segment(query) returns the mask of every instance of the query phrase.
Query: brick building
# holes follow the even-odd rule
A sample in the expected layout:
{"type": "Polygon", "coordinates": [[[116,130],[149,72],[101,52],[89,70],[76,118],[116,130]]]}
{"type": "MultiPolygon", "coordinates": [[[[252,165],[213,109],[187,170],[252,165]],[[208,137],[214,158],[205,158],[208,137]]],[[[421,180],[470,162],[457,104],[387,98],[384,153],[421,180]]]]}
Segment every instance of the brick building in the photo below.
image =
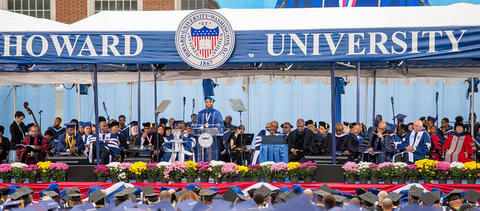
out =
{"type": "Polygon", "coordinates": [[[101,11],[110,10],[124,11],[127,10],[137,11],[168,10],[195,9],[208,8],[210,1],[210,5],[212,4],[212,0],[0,0],[0,9],[8,10],[35,17],[50,19],[69,24],[73,23],[101,11]]]}

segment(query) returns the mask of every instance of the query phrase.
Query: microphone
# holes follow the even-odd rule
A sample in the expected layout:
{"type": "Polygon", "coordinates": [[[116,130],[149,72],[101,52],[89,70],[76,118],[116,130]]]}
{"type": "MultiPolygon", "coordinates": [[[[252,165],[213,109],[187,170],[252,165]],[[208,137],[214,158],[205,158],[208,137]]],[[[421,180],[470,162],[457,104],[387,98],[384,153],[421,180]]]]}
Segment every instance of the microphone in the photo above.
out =
{"type": "Polygon", "coordinates": [[[436,92],[436,100],[438,103],[439,92],[436,92]]]}
{"type": "Polygon", "coordinates": [[[394,99],[392,95],[391,99],[391,103],[394,104],[394,99]]]}
{"type": "Polygon", "coordinates": [[[185,106],[186,102],[186,97],[183,97],[183,103],[185,106]]]}
{"type": "Polygon", "coordinates": [[[44,110],[41,110],[37,113],[41,114],[43,111],[44,110]]]}

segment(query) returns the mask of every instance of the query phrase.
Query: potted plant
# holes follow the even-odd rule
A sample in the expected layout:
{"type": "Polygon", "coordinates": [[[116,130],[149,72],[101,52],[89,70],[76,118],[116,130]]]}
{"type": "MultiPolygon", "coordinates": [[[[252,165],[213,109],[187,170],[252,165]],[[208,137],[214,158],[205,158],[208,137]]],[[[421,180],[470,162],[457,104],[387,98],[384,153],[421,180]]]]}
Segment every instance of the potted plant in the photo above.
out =
{"type": "Polygon", "coordinates": [[[370,175],[370,163],[368,162],[360,162],[357,166],[358,171],[359,183],[362,184],[367,184],[368,179],[370,175]]]}
{"type": "Polygon", "coordinates": [[[97,165],[96,167],[95,165],[94,172],[95,176],[97,177],[99,182],[106,182],[106,180],[109,175],[110,170],[107,166],[103,165],[97,165]]]}
{"type": "Polygon", "coordinates": [[[272,173],[270,169],[273,164],[275,164],[275,162],[268,161],[260,164],[261,168],[262,168],[262,172],[264,179],[264,181],[268,183],[268,182],[272,182],[272,173]]]}
{"type": "Polygon", "coordinates": [[[435,165],[435,171],[438,178],[439,183],[442,184],[446,184],[447,182],[447,180],[451,172],[450,171],[451,167],[449,162],[440,162],[435,165]]]}
{"type": "Polygon", "coordinates": [[[2,179],[3,183],[11,183],[11,180],[13,176],[12,173],[13,168],[12,167],[10,164],[0,164],[0,175],[2,179]]]}
{"type": "Polygon", "coordinates": [[[247,181],[247,177],[248,173],[249,170],[247,166],[239,165],[234,169],[238,170],[239,183],[240,182],[245,182],[247,181]]]}
{"type": "Polygon", "coordinates": [[[52,178],[54,178],[56,182],[61,182],[65,181],[66,177],[66,174],[69,167],[67,164],[59,162],[55,163],[51,163],[50,167],[52,178]]]}
{"type": "Polygon", "coordinates": [[[259,164],[256,164],[252,165],[248,165],[249,170],[248,171],[248,177],[250,177],[250,181],[259,182],[262,174],[262,169],[260,165],[259,164]]]}
{"type": "Polygon", "coordinates": [[[157,166],[157,163],[147,163],[146,166],[146,170],[145,168],[144,174],[147,179],[148,182],[151,183],[156,183],[157,179],[158,176],[159,178],[159,170],[157,166]]]}
{"type": "Polygon", "coordinates": [[[198,161],[196,168],[197,166],[197,172],[200,178],[200,182],[208,183],[207,182],[209,181],[209,177],[212,171],[212,169],[210,165],[210,163],[201,161],[199,163],[198,161]]]}
{"type": "Polygon", "coordinates": [[[46,162],[38,162],[37,164],[39,168],[39,176],[43,184],[44,183],[50,183],[51,175],[50,165],[53,163],[49,161],[46,162]]]}
{"type": "Polygon", "coordinates": [[[185,177],[188,183],[192,183],[195,182],[195,178],[197,177],[197,163],[192,161],[186,161],[185,163],[187,167],[186,171],[185,172],[185,177]]]}
{"type": "Polygon", "coordinates": [[[393,163],[391,162],[386,162],[379,164],[378,169],[380,174],[383,179],[385,184],[392,184],[393,177],[395,176],[395,168],[393,163]]]}
{"type": "Polygon", "coordinates": [[[23,183],[25,179],[25,174],[24,169],[27,165],[23,163],[15,162],[11,164],[12,168],[12,175],[14,176],[16,184],[17,183],[23,183]]]}
{"type": "Polygon", "coordinates": [[[415,162],[415,164],[417,167],[420,174],[424,179],[424,183],[433,183],[433,178],[437,177],[436,176],[435,171],[435,166],[438,162],[438,161],[427,159],[423,159],[415,162]]]}
{"type": "Polygon", "coordinates": [[[300,175],[303,177],[304,183],[312,183],[313,181],[313,176],[314,176],[317,169],[317,165],[316,163],[311,161],[306,161],[308,162],[301,163],[301,165],[297,168],[300,169],[300,175]]]}
{"type": "Polygon", "coordinates": [[[409,178],[409,182],[412,183],[418,183],[418,180],[419,174],[417,166],[415,164],[411,164],[406,166],[404,172],[407,178],[409,178]]]}
{"type": "Polygon", "coordinates": [[[118,162],[112,162],[108,164],[107,163],[106,167],[109,168],[109,176],[112,181],[112,182],[117,183],[119,180],[120,175],[122,172],[120,168],[120,163],[118,162]]]}
{"type": "Polygon", "coordinates": [[[406,168],[407,164],[403,162],[398,162],[394,163],[395,170],[394,174],[394,178],[396,178],[398,184],[405,184],[406,175],[404,173],[404,169],[406,168]]]}
{"type": "Polygon", "coordinates": [[[290,182],[294,183],[298,183],[301,175],[300,169],[298,168],[300,165],[300,163],[298,162],[289,162],[288,165],[288,169],[287,169],[290,181],[290,182]]]}
{"type": "Polygon", "coordinates": [[[133,173],[129,170],[132,163],[128,162],[122,162],[124,163],[120,163],[119,168],[120,172],[119,176],[119,180],[126,182],[129,182],[130,178],[132,178],[134,177],[133,173]]]}
{"type": "Polygon", "coordinates": [[[464,163],[464,169],[465,175],[467,179],[467,184],[474,184],[476,183],[476,179],[478,174],[478,171],[477,166],[475,161],[472,161],[464,163]]]}
{"type": "Polygon", "coordinates": [[[236,169],[237,165],[237,164],[229,162],[230,163],[225,163],[222,167],[221,171],[222,175],[226,178],[226,182],[229,183],[233,183],[234,181],[234,177],[238,175],[239,171],[236,169]]]}
{"type": "Polygon", "coordinates": [[[226,162],[220,161],[211,161],[210,164],[212,168],[211,176],[214,178],[214,182],[217,183],[217,184],[222,182],[222,168],[225,163],[226,162]]]}
{"type": "Polygon", "coordinates": [[[378,169],[378,165],[374,163],[370,163],[369,166],[368,170],[369,170],[370,179],[370,183],[373,184],[378,184],[379,182],[379,177],[381,176],[379,171],[378,169]]]}
{"type": "Polygon", "coordinates": [[[184,176],[185,171],[187,170],[187,165],[183,162],[179,162],[177,161],[168,166],[164,172],[164,177],[170,181],[177,183],[180,183],[182,180],[184,176]]]}
{"type": "Polygon", "coordinates": [[[28,178],[30,184],[31,183],[37,183],[38,170],[38,166],[36,164],[32,164],[25,167],[24,168],[25,177],[28,178]]]}
{"type": "Polygon", "coordinates": [[[357,165],[355,162],[346,162],[342,167],[342,168],[344,171],[344,175],[347,180],[347,183],[354,184],[357,176],[358,176],[358,172],[357,165]]]}
{"type": "Polygon", "coordinates": [[[462,182],[462,180],[465,175],[464,168],[464,164],[461,162],[452,162],[450,165],[451,168],[450,169],[452,179],[454,184],[461,184],[462,182]]]}
{"type": "Polygon", "coordinates": [[[287,164],[283,162],[279,162],[272,165],[270,169],[274,178],[275,178],[276,182],[280,183],[284,183],[285,181],[285,179],[288,175],[288,164],[287,164]]]}
{"type": "Polygon", "coordinates": [[[157,165],[158,170],[160,178],[161,183],[168,183],[168,180],[169,179],[165,178],[164,173],[167,168],[170,164],[171,163],[165,162],[159,162],[157,165]]]}
{"type": "Polygon", "coordinates": [[[144,181],[144,173],[147,168],[147,166],[146,168],[147,163],[142,161],[138,161],[130,165],[129,170],[132,175],[135,179],[137,183],[145,182],[144,181]]]}

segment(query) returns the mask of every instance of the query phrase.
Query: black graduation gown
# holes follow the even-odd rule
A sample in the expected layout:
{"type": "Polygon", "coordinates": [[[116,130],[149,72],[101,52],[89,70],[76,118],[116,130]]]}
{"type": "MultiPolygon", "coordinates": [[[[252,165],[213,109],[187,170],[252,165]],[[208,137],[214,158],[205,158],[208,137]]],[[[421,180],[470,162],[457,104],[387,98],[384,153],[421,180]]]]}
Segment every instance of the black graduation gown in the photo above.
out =
{"type": "Polygon", "coordinates": [[[341,151],[343,152],[345,151],[349,151],[350,155],[348,156],[348,160],[351,161],[353,161],[358,157],[359,153],[359,141],[356,135],[352,134],[347,134],[349,135],[344,136],[344,138],[341,151]]]}
{"type": "Polygon", "coordinates": [[[25,125],[22,121],[19,126],[15,121],[13,121],[9,128],[11,136],[10,143],[10,145],[12,149],[16,149],[17,148],[16,145],[21,143],[24,138],[26,137],[25,132],[27,132],[26,129],[25,125]]]}
{"type": "Polygon", "coordinates": [[[314,141],[314,133],[308,129],[304,129],[303,133],[299,133],[298,130],[291,131],[287,138],[288,147],[289,159],[291,161],[299,161],[306,154],[311,154],[311,151],[315,151],[315,149],[310,147],[311,145],[314,141]],[[291,151],[292,149],[303,150],[303,152],[298,152],[295,156],[291,151]]]}

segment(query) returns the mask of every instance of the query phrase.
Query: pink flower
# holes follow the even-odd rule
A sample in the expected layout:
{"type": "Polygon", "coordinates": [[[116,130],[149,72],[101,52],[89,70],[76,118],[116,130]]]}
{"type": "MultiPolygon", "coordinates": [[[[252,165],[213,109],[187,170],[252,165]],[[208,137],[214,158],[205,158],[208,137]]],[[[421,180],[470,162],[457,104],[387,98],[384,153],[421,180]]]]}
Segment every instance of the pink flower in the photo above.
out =
{"type": "Polygon", "coordinates": [[[341,167],[346,171],[349,172],[358,172],[357,165],[356,163],[352,162],[348,162],[346,163],[341,167]]]}
{"type": "Polygon", "coordinates": [[[24,171],[31,171],[38,170],[38,166],[36,164],[32,164],[30,165],[29,165],[25,167],[24,166],[24,171]]]}
{"type": "Polygon", "coordinates": [[[51,169],[62,170],[66,170],[70,167],[67,164],[63,163],[52,163],[49,168],[51,169]]]}
{"type": "Polygon", "coordinates": [[[99,166],[95,166],[94,174],[95,173],[96,175],[99,171],[103,171],[106,175],[110,175],[109,174],[110,169],[104,165],[97,165],[99,166]]]}
{"type": "Polygon", "coordinates": [[[288,164],[287,164],[283,162],[278,162],[280,163],[276,163],[271,166],[270,170],[273,171],[285,171],[289,168],[288,164]]]}
{"type": "Polygon", "coordinates": [[[390,167],[394,167],[394,163],[390,162],[385,162],[383,163],[382,163],[378,165],[378,169],[386,168],[390,167]]]}
{"type": "Polygon", "coordinates": [[[12,171],[12,166],[9,164],[0,164],[0,172],[3,173],[12,171]]]}
{"type": "Polygon", "coordinates": [[[173,171],[181,171],[179,172],[184,173],[188,167],[187,166],[184,162],[180,162],[176,161],[175,162],[168,166],[166,170],[165,168],[164,175],[164,177],[167,179],[171,178],[170,177],[170,173],[173,171]]]}
{"type": "Polygon", "coordinates": [[[438,170],[442,171],[446,171],[448,172],[451,168],[451,166],[449,162],[441,161],[443,162],[440,162],[435,165],[435,169],[438,170]]]}
{"type": "Polygon", "coordinates": [[[416,165],[414,164],[410,164],[412,165],[408,165],[407,164],[406,169],[411,170],[417,170],[418,169],[416,165]]]}
{"type": "Polygon", "coordinates": [[[201,161],[199,162],[198,162],[196,166],[199,173],[207,171],[205,172],[211,172],[211,168],[210,163],[201,161]]]}
{"type": "Polygon", "coordinates": [[[147,163],[146,166],[149,167],[157,167],[157,163],[147,163]]]}
{"type": "Polygon", "coordinates": [[[378,166],[379,167],[377,164],[373,163],[370,164],[370,169],[373,170],[378,170],[378,166]]]}
{"type": "Polygon", "coordinates": [[[123,163],[121,163],[120,166],[121,169],[129,169],[131,164],[133,163],[125,162],[123,163]]]}
{"type": "Polygon", "coordinates": [[[233,173],[238,174],[239,172],[239,170],[236,170],[237,164],[233,163],[225,163],[222,167],[221,171],[223,175],[224,174],[235,174],[233,173]]]}

